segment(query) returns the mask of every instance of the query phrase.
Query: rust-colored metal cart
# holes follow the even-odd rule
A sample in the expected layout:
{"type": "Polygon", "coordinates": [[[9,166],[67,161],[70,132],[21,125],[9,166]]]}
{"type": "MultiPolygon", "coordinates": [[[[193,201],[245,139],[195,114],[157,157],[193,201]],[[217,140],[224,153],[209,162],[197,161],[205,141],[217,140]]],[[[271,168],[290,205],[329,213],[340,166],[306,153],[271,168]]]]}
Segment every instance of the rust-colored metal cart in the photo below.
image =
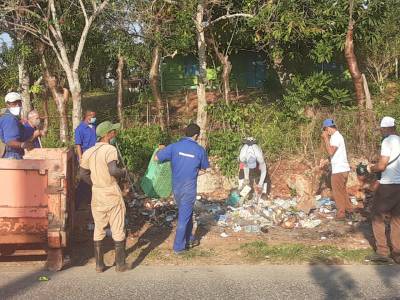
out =
{"type": "Polygon", "coordinates": [[[66,248],[70,247],[70,240],[73,227],[74,200],[75,161],[73,151],[65,148],[53,149],[42,148],[44,149],[35,149],[26,153],[23,160],[0,159],[0,255],[14,253],[9,249],[15,249],[21,246],[29,249],[29,245],[41,245],[43,250],[47,252],[47,267],[51,270],[59,270],[63,267],[66,248]]]}

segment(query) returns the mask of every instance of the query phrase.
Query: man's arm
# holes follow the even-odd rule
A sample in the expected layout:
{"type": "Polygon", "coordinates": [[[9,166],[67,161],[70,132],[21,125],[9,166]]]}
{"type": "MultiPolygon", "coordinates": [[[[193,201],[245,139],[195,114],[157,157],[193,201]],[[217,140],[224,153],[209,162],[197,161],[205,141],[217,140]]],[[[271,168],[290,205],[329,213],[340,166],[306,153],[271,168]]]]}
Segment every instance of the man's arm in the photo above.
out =
{"type": "Polygon", "coordinates": [[[368,166],[369,171],[374,172],[383,172],[386,168],[389,162],[390,157],[386,156],[381,156],[378,162],[378,163],[371,165],[368,166]]]}
{"type": "Polygon", "coordinates": [[[81,145],[77,144],[76,146],[75,144],[76,151],[77,157],[78,155],[78,160],[81,161],[82,157],[82,150],[81,145]]]}
{"type": "Polygon", "coordinates": [[[82,148],[83,138],[82,140],[81,134],[79,128],[81,127],[77,127],[75,130],[75,145],[76,153],[78,157],[78,160],[81,161],[83,153],[82,148]]]}
{"type": "Polygon", "coordinates": [[[333,147],[330,143],[330,139],[328,134],[327,131],[323,131],[322,135],[321,135],[327,152],[330,157],[332,157],[335,153],[337,151],[338,147],[334,146],[333,147]]]}
{"type": "Polygon", "coordinates": [[[265,161],[261,162],[263,163],[259,163],[260,172],[261,172],[259,181],[258,186],[261,187],[263,186],[267,173],[267,169],[265,161]]]}
{"type": "Polygon", "coordinates": [[[29,141],[23,142],[18,141],[18,139],[23,139],[23,136],[21,136],[20,126],[18,122],[19,121],[12,121],[4,122],[3,135],[4,133],[4,140],[3,142],[8,146],[15,149],[27,149],[29,150],[33,148],[33,145],[29,141]]]}
{"type": "Polygon", "coordinates": [[[381,172],[385,170],[389,162],[390,158],[392,155],[392,147],[388,139],[384,139],[382,143],[380,157],[379,162],[373,165],[368,165],[367,169],[369,170],[367,171],[377,172],[381,172]]]}
{"type": "Polygon", "coordinates": [[[80,179],[87,183],[87,184],[92,185],[92,182],[90,176],[90,170],[88,169],[86,169],[81,166],[79,169],[79,175],[80,179]]]}
{"type": "Polygon", "coordinates": [[[267,169],[262,150],[258,145],[254,145],[256,158],[259,166],[260,172],[260,177],[258,185],[258,187],[262,187],[263,184],[265,180],[267,173],[267,169]]]}
{"type": "Polygon", "coordinates": [[[159,145],[159,150],[154,157],[155,162],[156,161],[163,162],[172,160],[172,144],[166,147],[163,145],[159,145]]]}
{"type": "Polygon", "coordinates": [[[6,142],[7,146],[17,149],[25,149],[29,150],[33,149],[33,145],[32,142],[29,141],[25,142],[20,142],[15,140],[11,140],[11,141],[6,142]]]}
{"type": "Polygon", "coordinates": [[[118,167],[117,165],[117,161],[115,160],[113,161],[112,161],[107,164],[110,175],[116,178],[126,177],[126,170],[123,169],[118,167]]]}

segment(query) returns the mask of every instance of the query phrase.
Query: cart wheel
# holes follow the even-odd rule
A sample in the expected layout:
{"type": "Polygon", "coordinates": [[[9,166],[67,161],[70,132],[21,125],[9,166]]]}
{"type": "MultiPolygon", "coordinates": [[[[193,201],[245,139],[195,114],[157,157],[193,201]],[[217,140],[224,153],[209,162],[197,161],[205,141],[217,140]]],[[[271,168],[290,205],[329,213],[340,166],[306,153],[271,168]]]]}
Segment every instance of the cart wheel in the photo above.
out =
{"type": "Polygon", "coordinates": [[[59,271],[62,269],[64,261],[64,257],[63,250],[62,248],[51,248],[53,249],[48,249],[47,254],[47,259],[46,266],[48,270],[53,271],[59,271]]]}

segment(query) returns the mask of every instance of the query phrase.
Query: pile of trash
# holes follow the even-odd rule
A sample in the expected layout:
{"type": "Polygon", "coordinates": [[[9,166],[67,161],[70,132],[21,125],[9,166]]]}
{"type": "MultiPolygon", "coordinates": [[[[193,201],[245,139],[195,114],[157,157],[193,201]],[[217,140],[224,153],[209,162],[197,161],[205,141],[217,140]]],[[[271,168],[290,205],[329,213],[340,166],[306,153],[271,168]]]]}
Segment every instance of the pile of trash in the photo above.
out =
{"type": "Polygon", "coordinates": [[[205,225],[213,222],[219,226],[225,228],[230,228],[235,232],[243,231],[249,233],[268,232],[268,228],[279,226],[286,229],[301,228],[314,228],[320,225],[323,218],[330,219],[334,218],[336,211],[335,203],[331,199],[318,196],[315,199],[317,204],[315,209],[308,214],[298,209],[298,202],[297,198],[283,199],[278,198],[273,200],[253,199],[242,204],[243,199],[236,201],[231,197],[224,203],[209,202],[202,199],[197,201],[195,207],[197,225],[205,225]],[[236,202],[235,205],[230,205],[236,202]]]}
{"type": "Polygon", "coordinates": [[[127,213],[128,223],[134,223],[138,221],[136,220],[142,219],[146,222],[148,222],[155,225],[172,227],[172,223],[177,217],[177,208],[174,201],[168,198],[161,199],[151,198],[135,193],[134,198],[135,199],[127,203],[128,208],[136,208],[134,209],[130,209],[127,213]]]}
{"type": "MultiPolygon", "coordinates": [[[[211,226],[216,225],[224,229],[230,228],[235,232],[258,233],[262,232],[267,233],[269,228],[278,226],[286,229],[301,228],[314,228],[318,226],[322,223],[322,219],[334,219],[336,212],[335,203],[329,198],[315,197],[316,208],[308,213],[308,214],[298,209],[299,200],[295,198],[284,199],[278,198],[271,200],[266,200],[253,196],[253,199],[247,199],[242,193],[232,192],[228,199],[224,202],[209,201],[198,195],[194,210],[195,214],[195,222],[197,226],[211,226]]],[[[148,198],[144,195],[135,194],[134,200],[127,203],[128,207],[137,209],[128,210],[127,217],[127,223],[136,222],[139,218],[154,225],[173,227],[173,222],[177,217],[177,208],[173,199],[152,199],[148,198]]]]}

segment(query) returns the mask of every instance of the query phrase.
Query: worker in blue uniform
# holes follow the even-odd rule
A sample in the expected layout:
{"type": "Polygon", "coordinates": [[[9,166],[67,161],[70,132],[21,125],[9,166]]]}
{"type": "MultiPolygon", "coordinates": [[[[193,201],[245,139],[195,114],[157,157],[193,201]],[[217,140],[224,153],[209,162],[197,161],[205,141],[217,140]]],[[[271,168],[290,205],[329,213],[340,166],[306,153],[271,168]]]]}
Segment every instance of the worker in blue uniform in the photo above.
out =
{"type": "Polygon", "coordinates": [[[78,159],[80,161],[84,152],[95,145],[97,140],[96,133],[96,113],[92,111],[88,110],[84,113],[84,117],[82,121],[79,125],[75,130],[75,146],[78,159]]]}
{"type": "Polygon", "coordinates": [[[207,154],[205,149],[197,143],[200,132],[200,127],[195,124],[190,124],[185,130],[185,137],[175,143],[171,144],[157,152],[155,159],[161,162],[171,161],[172,169],[172,176],[173,192],[176,203],[178,207],[178,221],[173,249],[176,254],[180,254],[184,252],[194,240],[192,233],[193,227],[193,210],[197,193],[197,178],[200,172],[209,168],[209,163],[207,154]]]}
{"type": "Polygon", "coordinates": [[[33,144],[33,148],[42,148],[41,142],[40,141],[40,137],[46,136],[45,135],[47,130],[43,130],[39,129],[40,123],[41,123],[40,118],[38,111],[34,110],[33,110],[28,113],[27,120],[23,122],[24,129],[23,140],[26,141],[31,141],[33,144]]]}
{"type": "MultiPolygon", "coordinates": [[[[77,158],[80,163],[84,152],[95,145],[97,141],[96,132],[96,113],[90,110],[86,110],[83,116],[83,120],[75,130],[75,145],[77,158]]],[[[91,202],[92,194],[91,186],[84,181],[80,180],[76,189],[75,206],[78,209],[85,209],[87,205],[91,202]]]]}
{"type": "Polygon", "coordinates": [[[22,109],[22,98],[20,94],[15,92],[9,92],[5,97],[6,109],[0,118],[0,130],[1,150],[0,157],[10,159],[23,159],[24,151],[25,149],[29,150],[33,147],[31,141],[23,141],[24,128],[20,120],[22,109]]]}

